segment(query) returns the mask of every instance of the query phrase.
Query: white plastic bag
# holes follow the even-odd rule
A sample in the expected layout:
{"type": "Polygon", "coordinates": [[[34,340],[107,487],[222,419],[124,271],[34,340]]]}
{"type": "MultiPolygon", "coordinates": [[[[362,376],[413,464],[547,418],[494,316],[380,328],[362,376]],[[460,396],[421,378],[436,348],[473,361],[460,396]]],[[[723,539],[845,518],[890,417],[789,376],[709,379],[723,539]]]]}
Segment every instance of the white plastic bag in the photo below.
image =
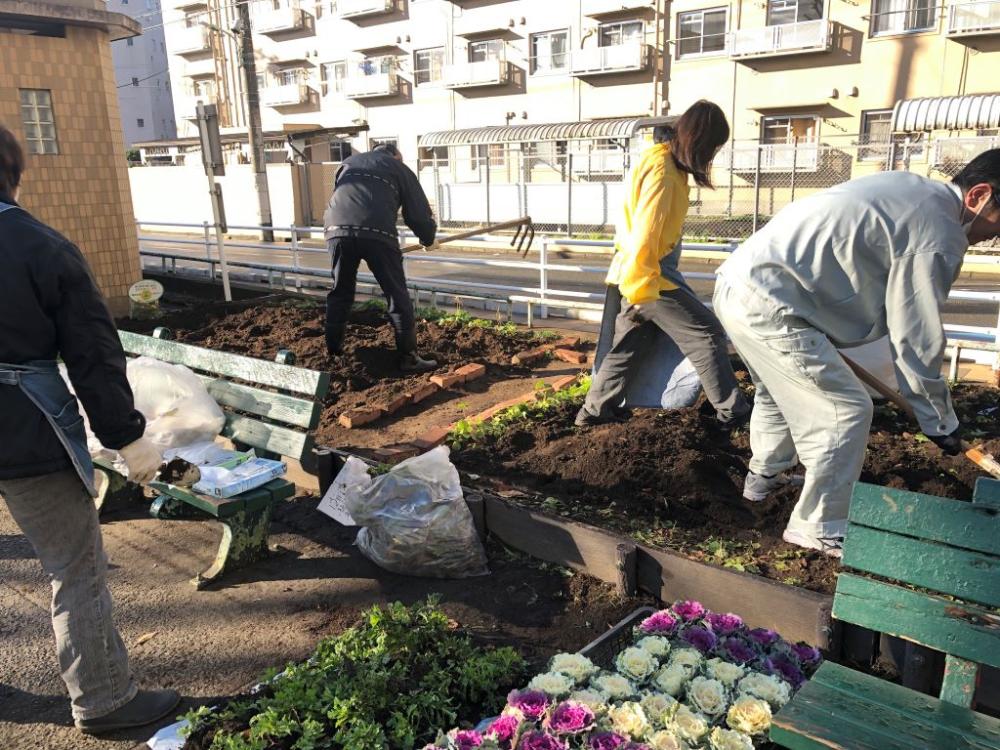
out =
{"type": "Polygon", "coordinates": [[[425,454],[406,460],[375,480],[366,489],[347,495],[347,509],[355,522],[364,526],[357,536],[357,544],[364,555],[384,569],[401,574],[440,578],[462,578],[488,574],[486,555],[463,496],[458,472],[449,459],[449,448],[441,446],[425,454]]]}
{"type": "Polygon", "coordinates": [[[128,362],[127,375],[135,397],[136,408],[146,417],[147,423],[145,436],[162,450],[213,440],[221,431],[225,423],[225,415],[207,390],[203,382],[189,369],[183,366],[166,363],[146,356],[128,362]]]}
{"type": "Polygon", "coordinates": [[[318,506],[319,511],[345,526],[351,527],[358,526],[347,508],[348,498],[367,489],[374,481],[368,473],[368,467],[363,461],[354,456],[349,456],[344,465],[318,506]]]}

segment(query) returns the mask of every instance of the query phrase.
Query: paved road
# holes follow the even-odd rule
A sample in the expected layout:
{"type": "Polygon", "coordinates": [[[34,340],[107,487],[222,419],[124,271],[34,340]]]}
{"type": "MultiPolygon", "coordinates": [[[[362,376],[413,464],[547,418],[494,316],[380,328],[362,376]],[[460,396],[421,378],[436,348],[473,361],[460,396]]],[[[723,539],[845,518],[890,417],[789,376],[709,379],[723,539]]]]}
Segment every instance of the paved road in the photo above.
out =
{"type": "MultiPolygon", "coordinates": [[[[520,291],[504,290],[502,294],[537,294],[540,283],[538,270],[515,267],[521,260],[513,251],[446,247],[433,254],[413,253],[407,257],[407,273],[411,281],[422,278],[452,283],[449,287],[469,291],[496,286],[515,287],[520,291]]],[[[609,261],[607,254],[563,254],[551,252],[548,263],[569,267],[573,270],[549,270],[546,288],[573,293],[574,297],[588,299],[582,295],[595,295],[591,302],[603,295],[602,280],[609,261]]],[[[249,240],[235,240],[226,245],[227,260],[290,267],[293,263],[293,253],[288,242],[274,244],[266,248],[241,246],[254,243],[249,240]]],[[[946,309],[946,322],[966,326],[996,327],[998,315],[997,302],[954,301],[946,309]]],[[[205,258],[204,244],[176,244],[176,236],[144,235],[151,238],[141,242],[143,250],[205,258]]],[[[313,247],[304,247],[299,254],[300,267],[326,272],[329,267],[328,253],[313,243],[313,247]]],[[[954,289],[982,292],[1000,292],[1000,276],[995,279],[961,279],[954,289]]],[[[688,274],[710,274],[715,266],[707,262],[685,261],[681,269],[688,274]]],[[[696,292],[705,300],[711,296],[712,280],[694,277],[691,283],[696,292]]],[[[178,267],[205,268],[205,264],[178,262],[178,267]]],[[[538,242],[535,251],[527,257],[527,261],[538,263],[538,242]]],[[[159,262],[148,257],[144,262],[151,267],[159,262]]]]}

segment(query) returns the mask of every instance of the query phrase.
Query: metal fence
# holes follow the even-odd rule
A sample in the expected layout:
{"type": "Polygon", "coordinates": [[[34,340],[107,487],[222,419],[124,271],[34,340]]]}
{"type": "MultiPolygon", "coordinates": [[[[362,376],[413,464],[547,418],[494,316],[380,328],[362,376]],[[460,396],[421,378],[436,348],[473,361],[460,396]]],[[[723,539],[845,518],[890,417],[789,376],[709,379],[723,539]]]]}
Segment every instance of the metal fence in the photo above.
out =
{"type": "MultiPolygon", "coordinates": [[[[540,231],[580,238],[603,238],[611,235],[625,197],[625,175],[638,154],[610,142],[571,142],[438,148],[423,154],[417,166],[419,176],[443,227],[461,227],[505,221],[525,215],[531,215],[540,231]]],[[[692,187],[690,210],[684,234],[691,239],[726,240],[746,238],[788,203],[857,177],[887,170],[906,171],[941,180],[951,179],[968,160],[988,149],[1000,147],[1000,134],[932,139],[917,136],[859,143],[858,138],[764,144],[738,142],[719,151],[712,174],[714,189],[692,187]]]]}

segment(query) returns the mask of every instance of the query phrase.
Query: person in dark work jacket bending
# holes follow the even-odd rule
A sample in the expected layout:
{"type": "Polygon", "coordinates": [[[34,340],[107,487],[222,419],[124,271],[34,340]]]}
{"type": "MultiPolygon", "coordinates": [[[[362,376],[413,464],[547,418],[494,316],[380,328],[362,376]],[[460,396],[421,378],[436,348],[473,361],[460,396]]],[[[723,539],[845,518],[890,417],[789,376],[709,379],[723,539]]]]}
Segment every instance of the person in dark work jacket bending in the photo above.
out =
{"type": "Polygon", "coordinates": [[[426,196],[414,173],[402,162],[402,158],[395,146],[384,144],[367,153],[352,156],[345,160],[336,175],[334,189],[325,214],[325,236],[332,259],[333,288],[327,297],[326,341],[328,350],[333,357],[341,354],[346,325],[355,296],[357,272],[361,261],[365,261],[378,282],[388,302],[388,313],[393,326],[402,370],[408,372],[426,371],[437,367],[437,361],[422,358],[418,355],[413,304],[408,293],[396,225],[398,213],[402,208],[403,220],[427,249],[434,246],[437,227],[426,196]]]}

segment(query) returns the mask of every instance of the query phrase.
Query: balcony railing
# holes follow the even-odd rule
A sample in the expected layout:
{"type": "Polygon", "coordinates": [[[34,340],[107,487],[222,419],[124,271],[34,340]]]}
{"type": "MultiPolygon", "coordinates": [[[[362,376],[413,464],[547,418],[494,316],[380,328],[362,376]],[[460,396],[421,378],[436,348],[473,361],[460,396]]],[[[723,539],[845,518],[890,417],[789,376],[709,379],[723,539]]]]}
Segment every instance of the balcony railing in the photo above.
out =
{"type": "Polygon", "coordinates": [[[572,153],[572,173],[577,176],[600,175],[622,175],[626,170],[626,152],[617,150],[595,150],[588,152],[572,153]]]}
{"type": "Polygon", "coordinates": [[[260,90],[260,98],[262,106],[276,107],[301,105],[310,102],[310,90],[305,82],[296,82],[287,84],[267,86],[260,90]]]}
{"type": "Polygon", "coordinates": [[[278,10],[272,7],[260,6],[254,7],[254,27],[260,34],[274,34],[286,32],[294,32],[305,27],[305,17],[298,0],[288,0],[278,10]]]}
{"type": "Polygon", "coordinates": [[[576,76],[585,76],[640,71],[647,69],[649,65],[650,54],[648,45],[635,42],[620,45],[588,48],[576,50],[572,53],[571,66],[571,73],[576,76]]]}
{"type": "Polygon", "coordinates": [[[735,59],[798,54],[831,50],[833,41],[832,24],[827,18],[796,23],[735,30],[731,35],[729,45],[729,55],[735,59]]]}
{"type": "Polygon", "coordinates": [[[443,81],[446,88],[456,89],[504,85],[510,82],[510,65],[504,60],[487,60],[474,62],[460,63],[445,66],[443,72],[443,81]]]}
{"type": "Polygon", "coordinates": [[[395,0],[337,0],[336,11],[338,16],[344,19],[357,18],[388,14],[395,11],[395,0]]]}
{"type": "Polygon", "coordinates": [[[589,17],[598,17],[633,10],[653,8],[656,0],[583,0],[582,5],[583,15],[589,17]]]}
{"type": "Polygon", "coordinates": [[[198,95],[191,93],[187,93],[184,97],[177,100],[175,104],[175,113],[179,119],[192,121],[197,119],[197,104],[201,102],[207,105],[215,103],[214,96],[206,95],[198,95]]]}
{"type": "Polygon", "coordinates": [[[814,172],[818,169],[820,148],[817,143],[801,143],[797,144],[762,144],[758,146],[750,145],[737,146],[731,150],[727,147],[721,151],[714,160],[715,168],[728,169],[731,162],[733,172],[755,172],[757,168],[759,151],[760,167],[761,172],[784,172],[801,171],[814,172]]]}
{"type": "Polygon", "coordinates": [[[344,81],[344,95],[351,99],[363,99],[396,96],[399,92],[399,80],[395,71],[391,72],[349,76],[344,81]]]}
{"type": "Polygon", "coordinates": [[[936,166],[947,165],[964,165],[980,154],[988,150],[1000,147],[1000,136],[982,136],[978,137],[938,139],[931,144],[931,156],[932,164],[936,166]]]}
{"type": "Polygon", "coordinates": [[[951,6],[949,19],[948,32],[949,36],[967,36],[996,34],[1000,33],[1000,0],[980,0],[976,2],[970,2],[951,6]]]}
{"type": "Polygon", "coordinates": [[[200,53],[209,51],[211,42],[209,30],[202,25],[188,27],[180,27],[172,35],[172,51],[180,55],[200,53]]]}

